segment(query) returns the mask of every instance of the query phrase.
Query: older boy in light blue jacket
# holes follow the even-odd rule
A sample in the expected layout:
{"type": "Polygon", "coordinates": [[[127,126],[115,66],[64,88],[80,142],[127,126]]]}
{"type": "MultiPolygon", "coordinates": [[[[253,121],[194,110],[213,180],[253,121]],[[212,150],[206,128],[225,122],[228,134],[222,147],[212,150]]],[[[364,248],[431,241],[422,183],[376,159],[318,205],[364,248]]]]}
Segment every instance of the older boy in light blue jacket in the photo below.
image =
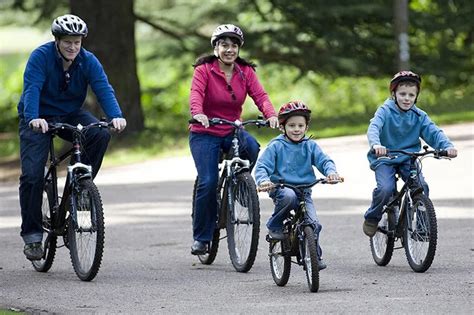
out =
{"type": "MultiPolygon", "coordinates": [[[[376,234],[378,222],[382,219],[383,206],[387,204],[396,188],[395,174],[399,173],[405,182],[409,175],[409,156],[401,155],[394,159],[377,159],[379,157],[387,154],[387,149],[417,152],[421,149],[420,137],[433,148],[439,150],[447,150],[449,157],[457,157],[457,151],[442,130],[434,124],[426,113],[418,108],[415,104],[420,91],[421,77],[410,71],[401,71],[392,78],[390,85],[391,98],[386,100],[383,105],[379,107],[371,121],[367,133],[370,149],[368,156],[370,167],[375,173],[377,185],[373,192],[373,198],[371,206],[364,215],[363,232],[370,237],[376,234]]],[[[419,177],[425,192],[428,196],[429,188],[420,172],[419,177]]]]}

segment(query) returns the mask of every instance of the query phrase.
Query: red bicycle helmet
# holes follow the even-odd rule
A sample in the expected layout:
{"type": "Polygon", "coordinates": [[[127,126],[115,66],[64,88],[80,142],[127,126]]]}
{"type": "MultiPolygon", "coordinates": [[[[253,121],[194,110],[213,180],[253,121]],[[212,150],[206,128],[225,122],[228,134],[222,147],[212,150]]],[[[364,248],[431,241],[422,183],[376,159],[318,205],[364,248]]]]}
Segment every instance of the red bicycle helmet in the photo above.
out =
{"type": "Polygon", "coordinates": [[[417,74],[411,71],[400,71],[394,75],[390,82],[390,92],[393,93],[401,82],[407,82],[407,81],[415,83],[418,89],[418,93],[419,93],[421,85],[421,77],[417,74]]]}
{"type": "Polygon", "coordinates": [[[301,101],[291,101],[287,103],[281,106],[281,107],[278,114],[278,119],[280,124],[283,125],[285,124],[286,120],[292,116],[299,115],[303,116],[306,118],[306,122],[309,123],[311,116],[311,110],[301,101]]]}

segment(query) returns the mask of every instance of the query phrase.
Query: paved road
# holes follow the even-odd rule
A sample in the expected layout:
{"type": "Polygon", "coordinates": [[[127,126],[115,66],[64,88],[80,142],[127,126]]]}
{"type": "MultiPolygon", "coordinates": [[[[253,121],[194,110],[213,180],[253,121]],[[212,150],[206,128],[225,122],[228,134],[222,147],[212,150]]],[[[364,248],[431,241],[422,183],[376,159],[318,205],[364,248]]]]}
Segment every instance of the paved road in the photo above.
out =
{"type": "MultiPolygon", "coordinates": [[[[152,161],[146,163],[103,170],[97,179],[106,209],[106,249],[101,269],[97,278],[90,283],[80,282],[73,272],[68,253],[64,248],[59,249],[52,269],[47,274],[35,272],[21,252],[22,244],[18,234],[19,218],[17,183],[0,183],[0,309],[12,307],[29,311],[42,311],[64,313],[305,313],[320,311],[324,313],[444,313],[470,314],[474,312],[473,296],[474,244],[473,179],[474,123],[445,127],[446,133],[454,140],[460,152],[459,158],[449,161],[426,160],[423,170],[431,188],[431,195],[437,211],[439,228],[438,250],[432,267],[425,274],[415,274],[408,266],[403,250],[396,251],[388,267],[377,267],[372,260],[368,240],[361,232],[362,215],[368,204],[374,180],[365,158],[366,144],[364,136],[323,139],[318,142],[335,161],[346,182],[341,185],[316,187],[314,197],[323,226],[322,241],[324,257],[329,267],[321,273],[320,292],[313,294],[308,292],[302,268],[294,264],[288,286],[279,288],[273,283],[268,264],[267,245],[261,232],[258,256],[250,273],[242,274],[234,271],[229,261],[225,243],[222,243],[215,263],[210,266],[201,265],[189,252],[192,238],[190,213],[191,193],[195,172],[191,158],[185,157],[152,161]]],[[[272,210],[270,200],[261,193],[262,227],[272,210]]]]}

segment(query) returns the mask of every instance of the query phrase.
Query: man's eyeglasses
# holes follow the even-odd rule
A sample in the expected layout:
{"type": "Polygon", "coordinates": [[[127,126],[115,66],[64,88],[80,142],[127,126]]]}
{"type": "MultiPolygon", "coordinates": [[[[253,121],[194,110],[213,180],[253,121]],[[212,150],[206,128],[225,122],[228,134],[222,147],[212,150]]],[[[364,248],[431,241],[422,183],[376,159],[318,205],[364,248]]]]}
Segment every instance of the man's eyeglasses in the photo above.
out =
{"type": "Polygon", "coordinates": [[[64,71],[63,84],[61,90],[62,91],[66,91],[68,88],[71,78],[71,76],[69,72],[68,71],[64,71]]]}
{"type": "Polygon", "coordinates": [[[235,101],[236,99],[236,97],[232,88],[230,84],[227,84],[227,88],[231,95],[232,100],[235,101]]]}

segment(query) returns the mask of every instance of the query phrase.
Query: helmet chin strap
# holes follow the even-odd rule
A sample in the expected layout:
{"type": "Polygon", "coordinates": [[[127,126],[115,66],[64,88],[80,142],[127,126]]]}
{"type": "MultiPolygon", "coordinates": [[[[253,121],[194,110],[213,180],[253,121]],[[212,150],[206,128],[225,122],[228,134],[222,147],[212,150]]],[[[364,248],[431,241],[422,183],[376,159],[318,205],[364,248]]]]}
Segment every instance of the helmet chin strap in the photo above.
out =
{"type": "Polygon", "coordinates": [[[56,48],[58,52],[63,59],[64,60],[67,62],[71,62],[74,60],[69,59],[64,56],[59,48],[58,44],[56,42],[56,48]]]}

